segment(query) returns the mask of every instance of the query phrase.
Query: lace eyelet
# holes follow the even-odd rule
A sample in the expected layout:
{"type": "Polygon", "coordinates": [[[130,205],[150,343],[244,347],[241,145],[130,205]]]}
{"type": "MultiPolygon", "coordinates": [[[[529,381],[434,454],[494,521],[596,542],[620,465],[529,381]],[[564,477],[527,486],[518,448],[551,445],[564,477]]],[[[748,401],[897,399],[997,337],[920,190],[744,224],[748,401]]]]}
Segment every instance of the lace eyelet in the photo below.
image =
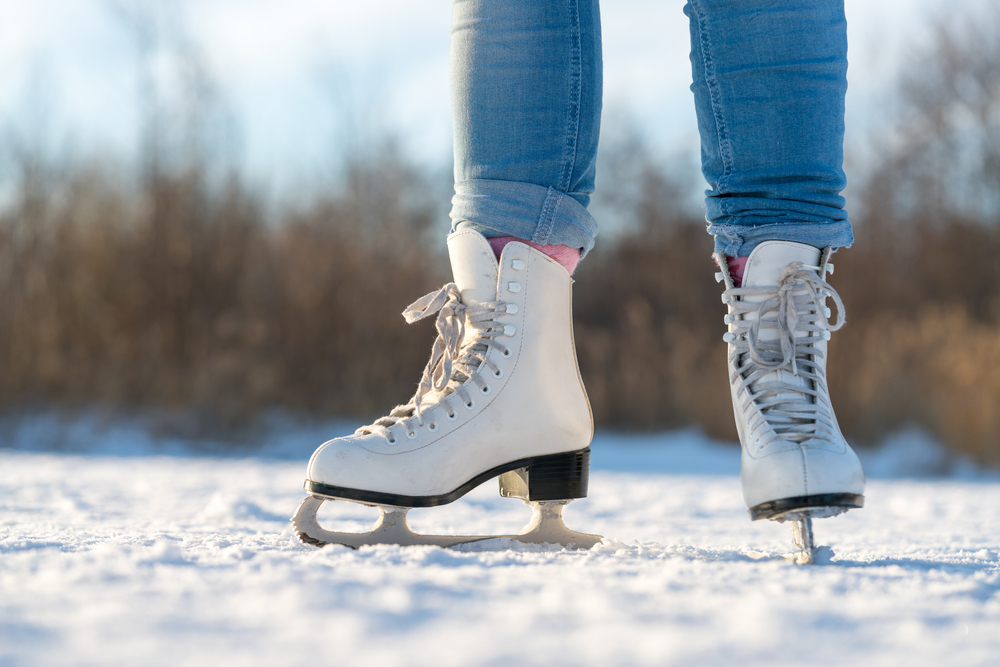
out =
{"type": "Polygon", "coordinates": [[[390,445],[394,445],[398,442],[396,438],[388,439],[390,438],[385,438],[387,444],[390,445]]]}
{"type": "Polygon", "coordinates": [[[490,386],[486,385],[481,388],[480,387],[480,392],[484,395],[489,395],[491,391],[490,386]]]}
{"type": "Polygon", "coordinates": [[[406,431],[405,434],[408,439],[414,439],[418,436],[417,435],[415,431],[411,433],[410,431],[406,431]]]}
{"type": "Polygon", "coordinates": [[[474,400],[470,400],[470,402],[464,404],[466,408],[470,410],[474,409],[476,405],[474,400]]]}
{"type": "Polygon", "coordinates": [[[429,432],[434,432],[438,430],[437,424],[435,423],[428,423],[426,427],[429,432]]]}
{"type": "Polygon", "coordinates": [[[512,352],[509,348],[505,348],[501,353],[502,358],[509,358],[512,356],[512,352]]]}
{"type": "Polygon", "coordinates": [[[454,412],[447,415],[447,419],[451,421],[453,421],[457,419],[457,413],[454,413],[454,412]]]}
{"type": "Polygon", "coordinates": [[[498,367],[492,373],[493,376],[498,379],[502,378],[504,374],[502,369],[498,367]]]}

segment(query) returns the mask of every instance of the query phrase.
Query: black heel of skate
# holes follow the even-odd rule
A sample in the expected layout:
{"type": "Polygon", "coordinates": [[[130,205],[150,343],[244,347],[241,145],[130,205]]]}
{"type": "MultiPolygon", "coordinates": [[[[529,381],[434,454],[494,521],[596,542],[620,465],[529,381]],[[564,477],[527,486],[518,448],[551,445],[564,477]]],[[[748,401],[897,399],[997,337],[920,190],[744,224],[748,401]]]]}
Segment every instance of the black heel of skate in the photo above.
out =
{"type": "Polygon", "coordinates": [[[526,501],[555,501],[585,498],[588,491],[590,459],[590,448],[578,451],[544,456],[534,457],[528,461],[528,465],[499,475],[500,496],[504,497],[519,498],[526,501]]]}

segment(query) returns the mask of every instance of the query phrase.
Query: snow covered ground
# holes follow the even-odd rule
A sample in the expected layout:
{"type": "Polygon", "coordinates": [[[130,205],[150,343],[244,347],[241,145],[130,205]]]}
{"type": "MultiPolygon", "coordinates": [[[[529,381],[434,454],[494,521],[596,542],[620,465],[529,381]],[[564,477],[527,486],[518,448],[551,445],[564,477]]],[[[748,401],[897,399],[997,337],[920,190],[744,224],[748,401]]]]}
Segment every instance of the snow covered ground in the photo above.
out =
{"type": "MultiPolygon", "coordinates": [[[[515,547],[493,541],[459,548],[307,548],[294,541],[287,519],[299,503],[306,456],[335,426],[273,427],[274,437],[250,456],[211,455],[180,441],[156,441],[138,424],[81,419],[62,425],[47,417],[0,423],[0,666],[17,665],[455,665],[996,665],[1000,649],[1000,477],[950,460],[917,433],[902,434],[866,459],[870,480],[866,509],[816,523],[817,539],[836,553],[829,565],[795,567],[781,557],[792,550],[788,526],[749,521],[739,491],[738,450],[688,431],[647,437],[600,434],[595,441],[590,498],[571,504],[565,514],[570,527],[607,536],[589,553],[515,547]]],[[[492,482],[447,508],[411,512],[414,529],[447,533],[516,532],[530,515],[519,501],[499,498],[492,482]]],[[[328,524],[361,531],[375,515],[369,508],[340,503],[325,516],[328,524]]]]}

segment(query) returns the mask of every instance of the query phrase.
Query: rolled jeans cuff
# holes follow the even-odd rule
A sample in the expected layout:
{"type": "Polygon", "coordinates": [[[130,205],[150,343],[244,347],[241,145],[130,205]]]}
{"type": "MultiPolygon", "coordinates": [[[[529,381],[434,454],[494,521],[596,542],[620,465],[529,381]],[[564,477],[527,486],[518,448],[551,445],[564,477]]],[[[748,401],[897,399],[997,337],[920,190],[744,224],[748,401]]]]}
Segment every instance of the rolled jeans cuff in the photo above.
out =
{"type": "Polygon", "coordinates": [[[571,194],[531,183],[478,179],[456,183],[450,216],[452,220],[451,232],[471,228],[487,237],[510,236],[528,240],[541,245],[556,244],[580,249],[582,258],[593,248],[598,228],[593,216],[571,194]]]}
{"type": "Polygon", "coordinates": [[[715,252],[730,257],[747,257],[755,247],[766,241],[787,241],[803,243],[819,248],[831,247],[834,249],[848,247],[854,242],[850,221],[845,220],[825,223],[766,223],[750,225],[739,225],[719,223],[712,223],[707,231],[715,237],[715,252]]]}

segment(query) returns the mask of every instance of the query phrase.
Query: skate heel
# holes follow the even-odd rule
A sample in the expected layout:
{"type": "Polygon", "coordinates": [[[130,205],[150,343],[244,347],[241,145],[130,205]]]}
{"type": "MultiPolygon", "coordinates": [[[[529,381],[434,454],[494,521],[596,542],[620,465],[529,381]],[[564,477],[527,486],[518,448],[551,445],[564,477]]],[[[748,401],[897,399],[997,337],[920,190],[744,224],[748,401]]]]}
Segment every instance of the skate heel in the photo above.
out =
{"type": "Polygon", "coordinates": [[[590,448],[579,451],[534,457],[529,461],[528,465],[499,475],[500,496],[505,497],[519,498],[526,501],[554,501],[586,498],[588,490],[590,459],[590,448]]]}

